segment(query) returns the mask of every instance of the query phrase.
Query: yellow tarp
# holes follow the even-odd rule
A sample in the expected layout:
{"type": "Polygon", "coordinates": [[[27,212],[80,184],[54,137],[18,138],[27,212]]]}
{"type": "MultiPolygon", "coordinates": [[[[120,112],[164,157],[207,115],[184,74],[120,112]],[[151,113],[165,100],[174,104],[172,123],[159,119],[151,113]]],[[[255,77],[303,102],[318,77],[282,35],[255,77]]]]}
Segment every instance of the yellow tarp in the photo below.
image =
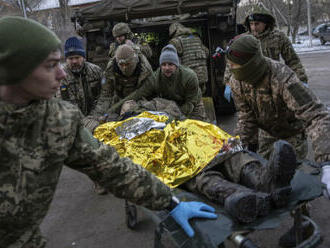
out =
{"type": "Polygon", "coordinates": [[[144,112],[139,115],[119,122],[109,122],[101,125],[94,131],[94,136],[101,141],[116,148],[120,156],[130,158],[133,162],[142,166],[157,176],[163,182],[172,188],[174,188],[196,175],[218,154],[221,149],[226,147],[228,139],[232,137],[218,127],[212,124],[195,120],[188,119],[183,121],[173,121],[165,126],[164,123],[169,119],[164,115],[158,115],[147,112],[144,112]],[[163,129],[152,129],[131,139],[124,138],[122,134],[125,127],[125,123],[132,123],[132,119],[136,119],[145,120],[152,120],[156,123],[161,123],[166,127],[163,129]]]}

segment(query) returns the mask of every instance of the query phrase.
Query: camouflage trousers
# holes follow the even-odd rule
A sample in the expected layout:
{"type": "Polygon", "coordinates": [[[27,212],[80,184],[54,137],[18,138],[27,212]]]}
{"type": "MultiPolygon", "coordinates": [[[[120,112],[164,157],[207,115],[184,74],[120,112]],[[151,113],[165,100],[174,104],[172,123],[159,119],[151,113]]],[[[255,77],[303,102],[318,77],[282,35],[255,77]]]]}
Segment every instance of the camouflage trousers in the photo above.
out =
{"type": "MultiPolygon", "coordinates": [[[[37,228],[32,228],[24,233],[23,235],[20,235],[18,239],[16,238],[11,241],[11,238],[6,236],[6,237],[1,238],[0,243],[0,247],[9,248],[42,248],[46,247],[46,241],[42,236],[39,227],[35,227],[37,228]]],[[[16,236],[14,232],[9,235],[13,237],[16,236]]]]}
{"type": "MultiPolygon", "coordinates": [[[[241,173],[244,166],[252,162],[259,162],[260,158],[255,154],[255,156],[251,153],[244,151],[240,151],[227,158],[219,164],[216,164],[212,167],[202,172],[187,182],[183,185],[189,190],[193,192],[198,192],[205,196],[212,201],[216,201],[219,199],[214,193],[213,187],[217,184],[217,181],[219,177],[236,184],[240,184],[241,178],[241,173]]],[[[232,193],[230,188],[228,190],[228,194],[232,193]]]]}
{"type": "MultiPolygon", "coordinates": [[[[279,139],[271,135],[267,132],[263,130],[259,129],[258,144],[259,145],[258,154],[259,154],[266,159],[269,159],[271,153],[273,148],[273,144],[279,139]]],[[[300,133],[300,134],[284,139],[294,147],[296,151],[296,155],[298,160],[302,160],[306,158],[308,150],[308,147],[306,135],[304,133],[300,133]]]]}

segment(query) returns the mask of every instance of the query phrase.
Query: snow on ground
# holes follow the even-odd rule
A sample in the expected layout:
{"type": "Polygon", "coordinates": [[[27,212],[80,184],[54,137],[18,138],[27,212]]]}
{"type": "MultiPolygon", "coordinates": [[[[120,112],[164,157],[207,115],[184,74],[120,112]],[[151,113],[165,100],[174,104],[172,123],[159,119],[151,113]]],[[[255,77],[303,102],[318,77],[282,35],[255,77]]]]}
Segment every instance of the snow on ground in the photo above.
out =
{"type": "Polygon", "coordinates": [[[310,48],[309,38],[308,36],[300,35],[302,36],[298,36],[296,44],[293,44],[293,46],[295,50],[298,54],[301,53],[318,52],[322,51],[326,52],[330,52],[330,42],[325,43],[327,44],[321,45],[319,38],[312,37],[312,45],[310,48]]]}

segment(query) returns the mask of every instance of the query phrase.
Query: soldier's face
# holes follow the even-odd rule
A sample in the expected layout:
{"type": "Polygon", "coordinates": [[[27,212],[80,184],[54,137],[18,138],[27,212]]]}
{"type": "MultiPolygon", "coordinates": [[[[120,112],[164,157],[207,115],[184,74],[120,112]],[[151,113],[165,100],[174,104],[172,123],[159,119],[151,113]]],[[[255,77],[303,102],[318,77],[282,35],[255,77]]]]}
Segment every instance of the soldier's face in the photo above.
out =
{"type": "Polygon", "coordinates": [[[67,63],[70,70],[74,72],[78,72],[82,69],[85,59],[83,56],[77,55],[71,55],[73,56],[68,56],[66,59],[66,63],[67,63]]]}
{"type": "Polygon", "coordinates": [[[161,64],[161,70],[164,76],[165,75],[167,77],[171,77],[175,72],[177,68],[178,67],[174,64],[172,63],[168,63],[166,62],[161,64]]]}
{"type": "Polygon", "coordinates": [[[126,38],[125,35],[120,35],[122,36],[119,36],[115,38],[117,43],[119,44],[123,44],[126,38]]]}
{"type": "Polygon", "coordinates": [[[43,99],[49,99],[55,95],[58,90],[60,86],[60,81],[64,79],[66,75],[61,64],[60,63],[61,53],[59,50],[51,53],[49,55],[34,71],[18,84],[16,90],[27,103],[32,100],[43,99]]]}
{"type": "Polygon", "coordinates": [[[242,66],[233,62],[229,60],[227,60],[227,62],[229,66],[230,69],[237,69],[241,67],[242,67],[242,66]]]}
{"type": "Polygon", "coordinates": [[[261,33],[265,30],[266,26],[266,24],[262,22],[256,21],[251,21],[249,23],[250,25],[250,29],[253,35],[256,35],[261,33]]]}

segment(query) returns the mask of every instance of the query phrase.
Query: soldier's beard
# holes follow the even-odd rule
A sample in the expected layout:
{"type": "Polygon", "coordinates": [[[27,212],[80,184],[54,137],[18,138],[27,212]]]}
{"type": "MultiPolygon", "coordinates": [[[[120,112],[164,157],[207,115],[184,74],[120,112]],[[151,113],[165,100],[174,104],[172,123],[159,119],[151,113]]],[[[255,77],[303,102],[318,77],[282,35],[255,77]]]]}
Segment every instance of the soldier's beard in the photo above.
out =
{"type": "Polygon", "coordinates": [[[70,70],[74,73],[80,73],[82,71],[84,64],[81,65],[77,64],[73,64],[75,65],[71,65],[70,70]]]}

